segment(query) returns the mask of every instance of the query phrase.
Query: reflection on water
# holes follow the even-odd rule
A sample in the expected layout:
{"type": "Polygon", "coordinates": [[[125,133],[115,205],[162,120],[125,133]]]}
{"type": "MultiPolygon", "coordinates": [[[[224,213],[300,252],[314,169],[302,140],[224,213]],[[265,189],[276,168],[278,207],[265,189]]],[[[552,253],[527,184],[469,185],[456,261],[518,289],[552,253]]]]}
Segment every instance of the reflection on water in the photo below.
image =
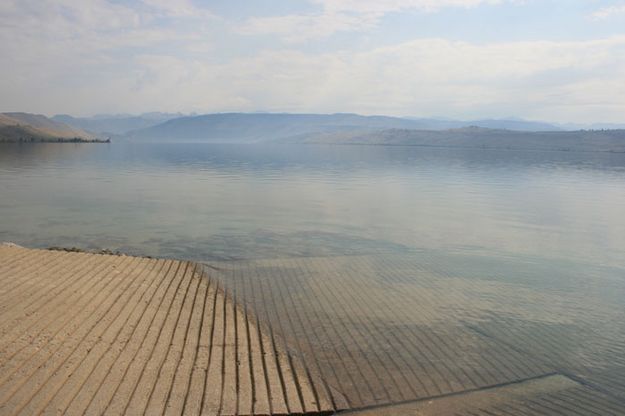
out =
{"type": "MultiPolygon", "coordinates": [[[[61,245],[120,250],[132,253],[200,260],[210,264],[209,273],[220,277],[226,289],[275,330],[292,354],[304,357],[314,380],[322,380],[318,393],[332,397],[338,407],[359,407],[441,396],[548,377],[566,377],[552,396],[533,397],[531,414],[546,409],[584,408],[597,414],[617,414],[625,397],[625,183],[625,155],[604,153],[522,152],[371,146],[278,146],[179,144],[41,145],[4,145],[0,147],[0,238],[29,246],[61,245]]],[[[473,414],[526,414],[522,407],[472,409],[473,414]]]]}
{"type": "Polygon", "coordinates": [[[594,263],[624,265],[625,230],[625,155],[597,153],[483,151],[373,146],[277,146],[181,144],[41,145],[3,145],[0,149],[0,238],[32,246],[67,245],[111,248],[152,255],[189,257],[194,259],[272,257],[284,255],[349,254],[379,250],[423,248],[584,260],[594,263]]]}

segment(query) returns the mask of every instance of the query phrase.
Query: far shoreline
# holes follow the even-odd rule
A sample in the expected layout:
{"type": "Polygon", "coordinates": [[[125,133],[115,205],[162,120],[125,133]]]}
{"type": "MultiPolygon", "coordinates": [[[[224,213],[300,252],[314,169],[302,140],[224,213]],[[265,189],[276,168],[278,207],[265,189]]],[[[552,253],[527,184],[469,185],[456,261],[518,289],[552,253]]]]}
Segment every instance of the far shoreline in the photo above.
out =
{"type": "Polygon", "coordinates": [[[43,139],[32,138],[28,139],[0,139],[0,143],[21,144],[28,144],[51,143],[89,143],[106,144],[111,143],[111,139],[93,139],[71,138],[65,138],[43,139]]]}

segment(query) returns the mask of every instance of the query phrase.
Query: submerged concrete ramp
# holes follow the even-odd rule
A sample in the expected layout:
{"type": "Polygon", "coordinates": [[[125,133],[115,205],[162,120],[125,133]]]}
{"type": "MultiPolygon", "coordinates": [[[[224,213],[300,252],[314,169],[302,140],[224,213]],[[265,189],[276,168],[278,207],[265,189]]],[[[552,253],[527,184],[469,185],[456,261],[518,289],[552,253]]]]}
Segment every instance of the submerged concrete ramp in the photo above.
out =
{"type": "Polygon", "coordinates": [[[530,264],[512,265],[465,261],[454,263],[449,257],[439,258],[428,252],[403,254],[380,253],[371,255],[241,260],[210,263],[211,274],[220,278],[238,302],[248,305],[260,319],[269,324],[296,357],[324,384],[315,384],[316,391],[340,392],[342,396],[332,401],[337,408],[369,415],[514,415],[625,415],[624,348],[621,292],[625,294],[625,281],[617,275],[610,281],[603,272],[601,291],[595,290],[583,276],[553,279],[542,270],[532,271],[530,264]],[[612,296],[604,296],[608,285],[612,296]]]}
{"type": "Polygon", "coordinates": [[[185,414],[230,415],[316,413],[331,409],[330,400],[312,388],[311,376],[297,360],[287,354],[270,330],[232,302],[225,292],[195,264],[181,261],[27,249],[0,245],[0,415],[65,414],[185,414]]]}
{"type": "MultiPolygon", "coordinates": [[[[581,310],[579,301],[559,305],[553,296],[541,297],[506,283],[459,278],[433,270],[423,258],[384,255],[215,262],[205,265],[182,261],[29,249],[0,245],[0,415],[66,414],[73,415],[167,414],[214,415],[328,414],[343,412],[359,415],[483,416],[590,415],[625,415],[624,353],[620,323],[609,325],[614,329],[609,338],[597,336],[597,317],[619,316],[613,306],[581,310]],[[573,316],[577,325],[569,329],[553,320],[573,316]],[[561,309],[537,311],[554,304],[561,309]]],[[[611,288],[616,294],[625,283],[617,279],[611,288]]]]}

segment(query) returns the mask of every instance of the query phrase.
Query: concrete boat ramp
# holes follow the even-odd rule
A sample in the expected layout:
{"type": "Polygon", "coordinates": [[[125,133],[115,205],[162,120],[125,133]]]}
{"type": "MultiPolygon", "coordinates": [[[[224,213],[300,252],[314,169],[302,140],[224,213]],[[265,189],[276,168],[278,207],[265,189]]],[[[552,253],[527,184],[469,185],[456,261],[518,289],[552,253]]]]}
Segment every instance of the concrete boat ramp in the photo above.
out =
{"type": "MultiPolygon", "coordinates": [[[[612,369],[587,380],[544,357],[533,357],[493,332],[454,332],[430,316],[436,309],[417,298],[418,308],[407,299],[395,299],[396,306],[413,309],[414,315],[398,315],[383,304],[373,286],[353,287],[344,264],[330,264],[326,260],[211,263],[207,265],[174,260],[28,249],[0,245],[0,415],[64,414],[89,415],[147,414],[266,415],[278,414],[447,415],[624,415],[625,402],[618,387],[609,382],[612,369]],[[377,312],[372,315],[363,305],[373,303],[377,312]],[[264,287],[274,275],[274,290],[264,287]]],[[[356,259],[355,273],[375,273],[376,264],[356,259]]],[[[620,354],[619,346],[610,345],[612,353],[620,354]]]]}

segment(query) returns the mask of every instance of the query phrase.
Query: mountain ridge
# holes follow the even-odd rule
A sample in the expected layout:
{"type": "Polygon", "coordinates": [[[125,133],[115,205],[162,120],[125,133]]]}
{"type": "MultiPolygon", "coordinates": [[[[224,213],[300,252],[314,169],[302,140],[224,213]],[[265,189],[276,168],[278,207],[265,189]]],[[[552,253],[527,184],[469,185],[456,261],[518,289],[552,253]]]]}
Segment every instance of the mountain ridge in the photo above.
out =
{"type": "Polygon", "coordinates": [[[72,126],[51,119],[43,115],[21,112],[7,112],[5,113],[0,113],[0,142],[36,142],[59,141],[97,141],[97,136],[72,126]]]}
{"type": "MultiPolygon", "coordinates": [[[[175,118],[153,126],[132,131],[126,134],[129,138],[137,140],[188,140],[214,142],[222,141],[231,142],[252,142],[281,139],[305,134],[350,131],[361,129],[380,129],[399,128],[408,129],[439,130],[470,125],[475,122],[445,121],[430,119],[415,119],[375,115],[367,116],[350,113],[320,114],[308,113],[299,114],[289,113],[216,113],[175,118]]],[[[530,126],[539,127],[555,131],[560,129],[553,125],[536,122],[525,122],[516,120],[511,122],[518,126],[524,126],[527,130],[530,126]]],[[[504,120],[484,120],[476,122],[486,126],[507,124],[504,120]]]]}
{"type": "Polygon", "coordinates": [[[182,114],[174,114],[153,112],[155,113],[146,113],[139,115],[118,114],[114,115],[103,114],[90,117],[76,117],[65,114],[58,114],[51,117],[52,120],[57,121],[101,135],[123,135],[131,131],[149,127],[165,122],[171,119],[183,116],[182,114]]]}

